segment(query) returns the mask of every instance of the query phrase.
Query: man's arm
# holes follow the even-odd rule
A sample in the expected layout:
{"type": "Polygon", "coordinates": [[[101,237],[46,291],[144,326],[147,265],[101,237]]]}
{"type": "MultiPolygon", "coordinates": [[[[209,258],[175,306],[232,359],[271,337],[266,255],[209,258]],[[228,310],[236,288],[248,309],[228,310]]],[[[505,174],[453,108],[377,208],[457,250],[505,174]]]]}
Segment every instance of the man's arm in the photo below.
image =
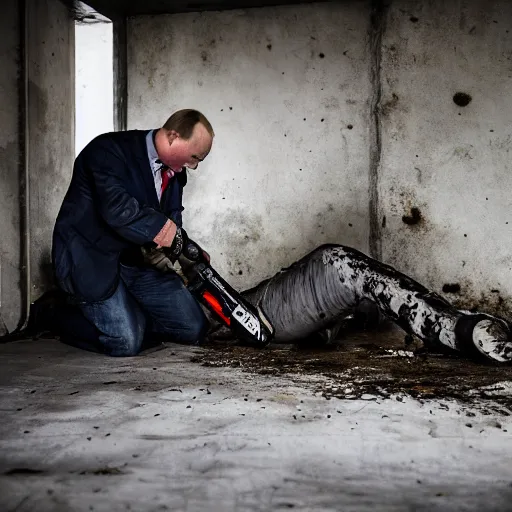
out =
{"type": "Polygon", "coordinates": [[[132,242],[141,245],[153,241],[158,245],[170,247],[176,235],[177,227],[175,223],[162,213],[150,207],[141,205],[138,200],[128,193],[125,186],[126,181],[130,179],[128,168],[123,156],[117,147],[107,140],[99,140],[90,150],[87,156],[87,166],[91,172],[95,185],[99,210],[105,222],[121,236],[132,242]]]}

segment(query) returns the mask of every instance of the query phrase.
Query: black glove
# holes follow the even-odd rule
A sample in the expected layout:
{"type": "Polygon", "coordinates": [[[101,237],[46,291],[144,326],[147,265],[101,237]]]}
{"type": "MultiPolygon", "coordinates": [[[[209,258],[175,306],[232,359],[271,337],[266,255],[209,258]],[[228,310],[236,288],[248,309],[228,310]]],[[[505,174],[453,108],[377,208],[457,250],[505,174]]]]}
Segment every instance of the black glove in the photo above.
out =
{"type": "Polygon", "coordinates": [[[176,233],[172,242],[171,246],[163,248],[164,252],[169,259],[176,260],[180,256],[184,248],[189,242],[188,236],[186,232],[183,228],[177,227],[176,233]]]}
{"type": "Polygon", "coordinates": [[[169,257],[165,253],[162,248],[158,249],[154,247],[150,248],[143,246],[142,245],[141,250],[143,257],[143,261],[145,265],[153,267],[162,272],[170,272],[175,271],[173,263],[169,257]]]}

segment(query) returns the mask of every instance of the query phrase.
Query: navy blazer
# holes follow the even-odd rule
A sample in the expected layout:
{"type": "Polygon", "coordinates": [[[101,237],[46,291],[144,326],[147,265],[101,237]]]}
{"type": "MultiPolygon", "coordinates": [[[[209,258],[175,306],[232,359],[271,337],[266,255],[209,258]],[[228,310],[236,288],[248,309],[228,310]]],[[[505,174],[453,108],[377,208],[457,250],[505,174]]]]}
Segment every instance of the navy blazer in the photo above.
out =
{"type": "Polygon", "coordinates": [[[177,174],[171,179],[160,204],[158,198],[147,152],[146,137],[148,131],[134,130],[101,135],[88,144],[75,160],[72,178],[56,221],[53,235],[52,258],[57,284],[65,291],[81,300],[92,302],[106,299],[116,290],[119,278],[119,259],[121,252],[152,241],[170,217],[180,227],[182,223],[182,195],[186,180],[186,171],[177,174]]]}

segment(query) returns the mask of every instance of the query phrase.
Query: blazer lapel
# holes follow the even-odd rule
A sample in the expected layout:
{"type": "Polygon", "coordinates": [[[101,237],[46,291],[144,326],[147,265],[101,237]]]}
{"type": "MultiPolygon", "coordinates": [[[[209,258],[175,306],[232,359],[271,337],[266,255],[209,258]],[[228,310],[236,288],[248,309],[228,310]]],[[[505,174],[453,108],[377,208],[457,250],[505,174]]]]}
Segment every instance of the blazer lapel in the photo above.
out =
{"type": "Polygon", "coordinates": [[[139,174],[142,178],[149,203],[149,205],[156,209],[161,209],[155,187],[154,179],[147,152],[146,138],[148,131],[141,131],[143,130],[135,132],[137,133],[135,148],[135,155],[137,162],[139,174]]]}

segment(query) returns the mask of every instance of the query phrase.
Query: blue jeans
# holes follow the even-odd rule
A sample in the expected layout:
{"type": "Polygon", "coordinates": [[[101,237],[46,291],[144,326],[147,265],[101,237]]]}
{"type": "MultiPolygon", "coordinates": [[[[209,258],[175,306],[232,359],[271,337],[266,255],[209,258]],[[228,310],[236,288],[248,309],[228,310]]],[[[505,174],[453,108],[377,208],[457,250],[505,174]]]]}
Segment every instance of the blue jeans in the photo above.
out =
{"type": "Polygon", "coordinates": [[[119,285],[113,295],[102,301],[92,303],[79,301],[78,305],[84,317],[97,328],[95,339],[86,339],[82,336],[74,342],[67,342],[85,349],[98,350],[112,356],[132,356],[137,354],[144,348],[143,343],[146,335],[158,333],[167,335],[170,341],[192,344],[199,344],[206,333],[208,326],[207,320],[199,304],[185,286],[181,278],[174,272],[164,273],[152,268],[129,267],[121,265],[119,285]]]}

